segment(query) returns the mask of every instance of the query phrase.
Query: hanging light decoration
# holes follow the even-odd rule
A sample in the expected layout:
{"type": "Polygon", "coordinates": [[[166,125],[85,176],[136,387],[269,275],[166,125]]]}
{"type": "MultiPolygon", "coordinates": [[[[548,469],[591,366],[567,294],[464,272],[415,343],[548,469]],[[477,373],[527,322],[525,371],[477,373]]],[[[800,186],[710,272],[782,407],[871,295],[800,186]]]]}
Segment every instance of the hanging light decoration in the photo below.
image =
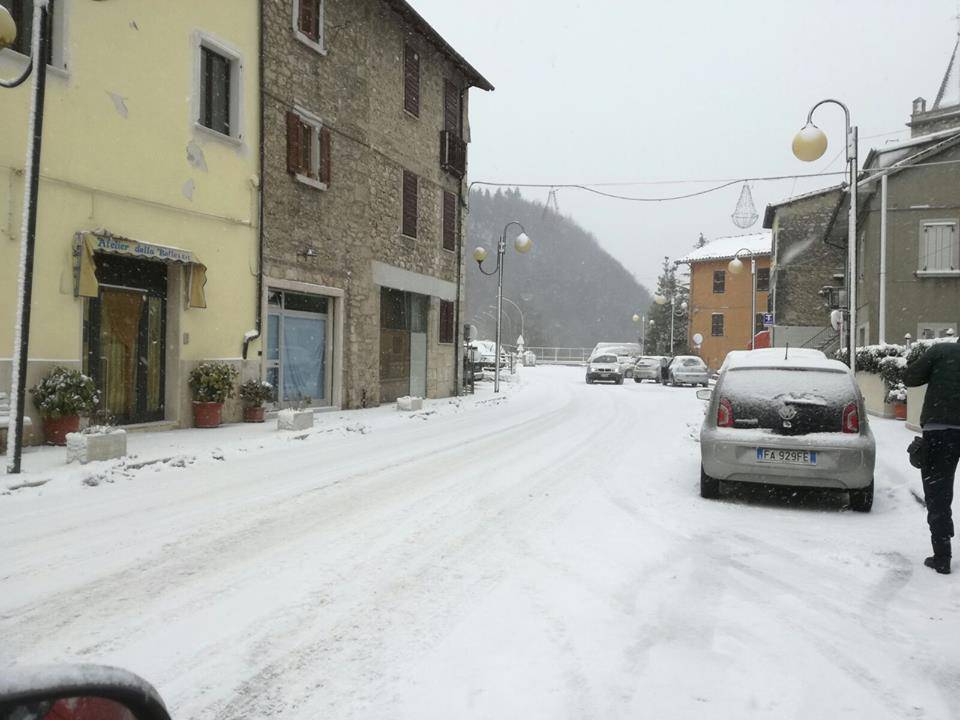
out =
{"type": "Polygon", "coordinates": [[[744,183],[735,211],[731,217],[735,225],[740,228],[745,229],[750,227],[755,224],[759,217],[752,197],[752,193],[749,185],[744,183]]]}

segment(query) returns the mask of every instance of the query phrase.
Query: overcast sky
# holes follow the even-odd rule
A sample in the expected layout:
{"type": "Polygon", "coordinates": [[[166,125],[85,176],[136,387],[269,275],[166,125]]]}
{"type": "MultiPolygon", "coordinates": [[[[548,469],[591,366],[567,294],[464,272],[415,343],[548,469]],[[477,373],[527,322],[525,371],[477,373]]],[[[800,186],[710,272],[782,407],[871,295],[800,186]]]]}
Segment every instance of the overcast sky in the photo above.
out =
{"type": "MultiPolygon", "coordinates": [[[[827,105],[815,117],[831,140],[823,160],[810,164],[798,162],[790,151],[790,142],[814,101],[830,96],[848,103],[861,135],[861,161],[871,146],[905,137],[913,97],[925,96],[932,105],[957,36],[957,0],[659,0],[411,0],[416,9],[496,87],[496,92],[471,91],[470,179],[522,183],[586,183],[721,179],[843,169],[843,119],[841,110],[827,105]]],[[[651,288],[664,255],[681,256],[702,232],[709,238],[755,231],[738,229],[730,220],[742,188],[735,186],[697,199],[651,204],[601,199],[573,189],[559,191],[559,208],[597,236],[602,245],[651,288]]],[[[765,204],[836,181],[832,179],[754,183],[752,190],[761,219],[765,204]]],[[[603,189],[628,196],[661,197],[699,190],[716,183],[624,186],[603,189]]],[[[524,190],[527,197],[546,201],[548,190],[524,190]]]]}

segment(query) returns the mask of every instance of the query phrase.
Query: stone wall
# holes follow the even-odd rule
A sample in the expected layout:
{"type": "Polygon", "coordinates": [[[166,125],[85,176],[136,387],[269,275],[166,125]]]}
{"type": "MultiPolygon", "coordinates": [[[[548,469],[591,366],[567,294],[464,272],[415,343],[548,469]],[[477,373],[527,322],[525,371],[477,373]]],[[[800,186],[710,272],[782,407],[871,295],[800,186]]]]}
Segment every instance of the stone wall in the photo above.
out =
{"type": "MultiPolygon", "coordinates": [[[[264,272],[266,279],[279,278],[343,289],[343,321],[343,367],[331,371],[343,373],[343,407],[377,404],[379,397],[379,288],[373,282],[371,263],[377,261],[450,282],[457,282],[458,254],[441,248],[442,191],[461,195],[461,181],[440,169],[439,138],[443,123],[443,82],[447,78],[464,88],[466,81],[458,69],[380,0],[325,0],[325,54],[298,40],[293,28],[293,0],[270,0],[264,4],[265,49],[264,144],[264,272]],[[325,190],[304,184],[287,172],[285,112],[296,107],[314,114],[331,132],[331,182],[325,190]],[[403,43],[410,42],[421,56],[421,99],[419,119],[403,111],[403,43]],[[402,170],[414,171],[420,179],[417,239],[400,235],[402,170]]],[[[432,299],[428,340],[428,378],[436,378],[428,387],[432,395],[453,393],[454,346],[438,344],[438,301],[432,299]]]]}

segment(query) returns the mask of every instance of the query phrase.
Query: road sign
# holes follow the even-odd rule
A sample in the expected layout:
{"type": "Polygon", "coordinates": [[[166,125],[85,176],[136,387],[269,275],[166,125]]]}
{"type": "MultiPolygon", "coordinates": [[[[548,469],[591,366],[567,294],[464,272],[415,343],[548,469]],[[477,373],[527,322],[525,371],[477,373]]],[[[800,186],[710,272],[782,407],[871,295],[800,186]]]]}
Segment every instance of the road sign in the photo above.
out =
{"type": "Polygon", "coordinates": [[[768,327],[774,325],[774,313],[763,313],[763,325],[768,327]]]}

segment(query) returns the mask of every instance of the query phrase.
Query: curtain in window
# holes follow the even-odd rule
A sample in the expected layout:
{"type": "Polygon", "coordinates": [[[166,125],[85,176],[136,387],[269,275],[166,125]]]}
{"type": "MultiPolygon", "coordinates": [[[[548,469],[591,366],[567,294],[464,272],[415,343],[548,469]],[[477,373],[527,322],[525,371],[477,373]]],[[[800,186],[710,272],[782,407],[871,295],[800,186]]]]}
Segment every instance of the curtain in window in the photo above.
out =
{"type": "Polygon", "coordinates": [[[324,381],[325,361],[326,319],[285,316],[283,320],[283,349],[281,355],[281,361],[283,368],[283,399],[292,403],[309,396],[313,401],[325,399],[325,385],[324,381]]]}

